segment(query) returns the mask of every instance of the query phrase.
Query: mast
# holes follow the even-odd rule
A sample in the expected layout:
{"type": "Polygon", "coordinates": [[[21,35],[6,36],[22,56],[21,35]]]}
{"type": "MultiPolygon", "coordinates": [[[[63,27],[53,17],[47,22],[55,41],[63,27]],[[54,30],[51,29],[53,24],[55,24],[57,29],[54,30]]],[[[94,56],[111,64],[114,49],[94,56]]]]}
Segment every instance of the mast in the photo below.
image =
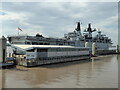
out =
{"type": "Polygon", "coordinates": [[[92,32],[91,23],[89,23],[88,26],[87,30],[88,32],[92,32]]]}
{"type": "Polygon", "coordinates": [[[87,30],[85,31],[89,33],[89,38],[92,38],[92,32],[95,32],[97,30],[95,29],[92,30],[91,26],[91,22],[90,24],[89,22],[87,30]]]}

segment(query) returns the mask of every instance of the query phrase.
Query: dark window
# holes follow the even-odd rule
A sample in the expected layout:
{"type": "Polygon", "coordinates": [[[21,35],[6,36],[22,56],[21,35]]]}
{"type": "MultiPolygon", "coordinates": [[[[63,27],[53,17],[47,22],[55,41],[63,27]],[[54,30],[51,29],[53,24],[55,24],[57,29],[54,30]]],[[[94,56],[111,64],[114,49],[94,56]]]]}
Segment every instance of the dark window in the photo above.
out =
{"type": "Polygon", "coordinates": [[[49,45],[49,43],[44,43],[44,45],[49,45]]]}
{"type": "Polygon", "coordinates": [[[30,49],[32,50],[26,50],[29,52],[34,52],[34,49],[30,49]]]}
{"type": "Polygon", "coordinates": [[[37,52],[47,52],[47,49],[37,49],[37,52]]]}
{"type": "Polygon", "coordinates": [[[38,45],[38,43],[36,42],[32,42],[32,45],[38,45]]]}
{"type": "Polygon", "coordinates": [[[26,44],[30,44],[30,42],[26,42],[26,44]]]}
{"type": "Polygon", "coordinates": [[[39,43],[39,45],[43,45],[43,43],[39,43]]]}
{"type": "Polygon", "coordinates": [[[64,44],[60,44],[58,45],[62,45],[64,44]]]}

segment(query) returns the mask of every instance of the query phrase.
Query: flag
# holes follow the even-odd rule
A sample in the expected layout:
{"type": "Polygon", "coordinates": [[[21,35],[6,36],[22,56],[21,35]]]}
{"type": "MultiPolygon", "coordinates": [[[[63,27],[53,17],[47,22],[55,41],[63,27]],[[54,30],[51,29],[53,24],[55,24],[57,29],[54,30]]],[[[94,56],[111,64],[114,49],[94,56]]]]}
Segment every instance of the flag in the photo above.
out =
{"type": "Polygon", "coordinates": [[[22,29],[18,27],[18,30],[23,31],[22,29]]]}

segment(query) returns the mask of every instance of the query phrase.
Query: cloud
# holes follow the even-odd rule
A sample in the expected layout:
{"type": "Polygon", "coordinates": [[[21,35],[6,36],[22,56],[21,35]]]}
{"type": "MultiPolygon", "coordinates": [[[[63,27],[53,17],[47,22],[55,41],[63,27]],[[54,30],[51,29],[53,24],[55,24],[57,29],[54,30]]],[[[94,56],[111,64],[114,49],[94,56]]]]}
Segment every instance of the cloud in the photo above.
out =
{"type": "MultiPolygon", "coordinates": [[[[46,36],[59,37],[63,37],[64,34],[70,32],[71,32],[74,30],[76,22],[80,20],[81,22],[82,20],[82,28],[83,30],[88,27],[87,26],[88,23],[92,23],[94,29],[95,28],[99,28],[106,34],[112,38],[117,38],[116,33],[117,35],[117,30],[118,10],[117,1],[116,3],[114,2],[22,2],[8,2],[10,3],[4,2],[2,6],[3,6],[2,11],[5,14],[0,15],[0,16],[2,19],[3,34],[6,35],[10,34],[15,33],[17,33],[18,32],[14,30],[19,26],[24,29],[24,31],[20,33],[26,33],[30,35],[33,35],[39,32],[39,33],[44,35],[46,36]],[[111,35],[111,31],[112,33],[114,29],[115,32],[112,34],[111,35]],[[11,32],[11,30],[14,31],[16,32],[11,32]]],[[[114,42],[117,42],[115,39],[114,42]]]]}
{"type": "Polygon", "coordinates": [[[17,14],[19,13],[17,13],[5,11],[2,12],[4,13],[0,16],[3,21],[11,20],[12,21],[16,21],[16,20],[20,21],[24,19],[26,15],[22,13],[17,14]]]}

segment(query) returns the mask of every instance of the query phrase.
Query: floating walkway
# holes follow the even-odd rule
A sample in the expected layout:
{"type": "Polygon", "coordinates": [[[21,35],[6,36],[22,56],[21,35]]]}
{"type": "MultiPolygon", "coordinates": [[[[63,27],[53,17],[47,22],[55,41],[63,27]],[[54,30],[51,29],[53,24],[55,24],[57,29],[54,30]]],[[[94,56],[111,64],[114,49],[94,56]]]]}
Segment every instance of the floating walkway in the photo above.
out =
{"type": "Polygon", "coordinates": [[[6,69],[15,67],[15,64],[13,63],[0,63],[0,69],[6,69]]]}

